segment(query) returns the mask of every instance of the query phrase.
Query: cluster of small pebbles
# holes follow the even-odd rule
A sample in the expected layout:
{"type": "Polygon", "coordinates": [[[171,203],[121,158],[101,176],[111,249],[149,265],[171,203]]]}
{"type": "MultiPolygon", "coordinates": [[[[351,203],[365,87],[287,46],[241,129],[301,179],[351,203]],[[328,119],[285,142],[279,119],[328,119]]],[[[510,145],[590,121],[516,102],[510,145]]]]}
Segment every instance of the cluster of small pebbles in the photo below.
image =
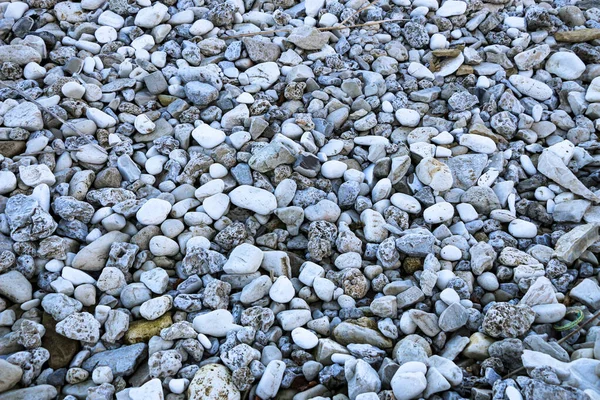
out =
{"type": "Polygon", "coordinates": [[[600,400],[600,266],[600,84],[600,3],[592,0],[212,0],[21,0],[0,3],[0,400],[268,400],[427,400],[600,400]]]}

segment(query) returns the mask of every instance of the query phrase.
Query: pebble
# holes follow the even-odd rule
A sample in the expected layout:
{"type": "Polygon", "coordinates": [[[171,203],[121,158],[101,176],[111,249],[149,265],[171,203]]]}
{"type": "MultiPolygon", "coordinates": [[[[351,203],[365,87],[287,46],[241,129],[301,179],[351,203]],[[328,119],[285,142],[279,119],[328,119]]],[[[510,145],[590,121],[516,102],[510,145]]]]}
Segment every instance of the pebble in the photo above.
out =
{"type": "Polygon", "coordinates": [[[519,75],[512,75],[509,79],[510,83],[515,86],[516,89],[520,91],[523,95],[531,97],[534,99],[542,101],[547,100],[552,96],[552,90],[549,86],[544,83],[525,76],[519,75]]]}
{"type": "Polygon", "coordinates": [[[196,316],[193,322],[195,330],[199,333],[216,337],[225,337],[228,331],[242,328],[235,324],[232,314],[226,310],[216,310],[196,316]]]}
{"type": "Polygon", "coordinates": [[[136,216],[138,222],[145,225],[158,225],[165,221],[168,215],[172,208],[171,204],[167,201],[159,199],[150,199],[137,211],[136,216]]]}
{"type": "Polygon", "coordinates": [[[306,329],[301,327],[298,327],[291,331],[292,338],[295,344],[304,349],[311,349],[317,346],[319,341],[317,336],[313,333],[306,329]]]}
{"type": "Polygon", "coordinates": [[[269,297],[274,301],[280,303],[287,303],[293,299],[295,295],[295,290],[291,281],[285,276],[279,276],[275,281],[269,290],[269,297]]]}
{"type": "Polygon", "coordinates": [[[273,212],[277,207],[277,201],[274,195],[266,190],[246,185],[241,185],[234,189],[229,195],[231,202],[238,207],[244,208],[262,215],[267,215],[273,212]]]}
{"type": "Polygon", "coordinates": [[[557,52],[550,56],[546,62],[545,67],[546,71],[555,75],[565,80],[573,80],[577,79],[582,75],[586,68],[585,64],[576,54],[568,52],[557,52]]]}

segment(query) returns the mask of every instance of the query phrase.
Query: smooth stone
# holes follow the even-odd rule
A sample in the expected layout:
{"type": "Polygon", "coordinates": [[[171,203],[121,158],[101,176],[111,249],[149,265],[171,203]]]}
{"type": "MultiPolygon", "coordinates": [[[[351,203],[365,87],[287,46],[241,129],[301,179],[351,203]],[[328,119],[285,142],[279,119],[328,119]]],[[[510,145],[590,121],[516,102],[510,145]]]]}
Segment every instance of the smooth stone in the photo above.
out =
{"type": "Polygon", "coordinates": [[[24,303],[32,299],[32,285],[23,274],[15,270],[0,275],[0,294],[12,301],[19,304],[24,303]]]}
{"type": "Polygon", "coordinates": [[[534,79],[519,75],[511,75],[509,78],[510,83],[515,86],[516,89],[524,95],[531,97],[537,100],[542,101],[548,100],[552,96],[553,92],[551,88],[543,82],[535,80],[534,79]]]}
{"type": "Polygon", "coordinates": [[[16,385],[22,377],[23,373],[22,369],[15,365],[10,363],[3,359],[0,359],[0,393],[4,392],[16,385]]]}
{"type": "Polygon", "coordinates": [[[241,329],[241,326],[235,324],[233,316],[229,311],[221,309],[212,311],[205,314],[201,314],[195,317],[193,321],[194,328],[197,332],[211,336],[218,337],[225,337],[227,333],[232,330],[237,330],[241,329]]]}
{"type": "Polygon", "coordinates": [[[113,243],[120,242],[128,242],[131,237],[127,234],[116,231],[111,231],[97,239],[88,245],[81,249],[73,259],[72,263],[72,267],[84,271],[98,271],[104,268],[108,259],[108,254],[113,243]]]}
{"type": "Polygon", "coordinates": [[[33,399],[38,400],[51,400],[56,398],[58,394],[57,389],[53,386],[46,384],[41,385],[33,386],[26,388],[20,389],[16,389],[8,392],[0,393],[0,400],[29,400],[33,399]]]}
{"type": "Polygon", "coordinates": [[[586,64],[574,53],[564,51],[560,51],[555,53],[546,61],[545,70],[565,80],[573,80],[577,79],[582,75],[586,68],[586,64]]]}
{"type": "Polygon", "coordinates": [[[165,221],[172,207],[168,201],[159,199],[151,199],[144,203],[141,207],[136,214],[136,217],[139,222],[144,225],[159,225],[165,221]]]}
{"type": "Polygon", "coordinates": [[[424,372],[401,372],[399,369],[393,377],[390,383],[395,397],[398,400],[410,400],[418,398],[422,392],[427,388],[427,381],[424,372]]]}
{"type": "Polygon", "coordinates": [[[258,214],[265,215],[271,214],[277,207],[277,201],[275,196],[266,190],[247,185],[240,185],[228,194],[233,204],[239,207],[250,210],[258,214]]]}

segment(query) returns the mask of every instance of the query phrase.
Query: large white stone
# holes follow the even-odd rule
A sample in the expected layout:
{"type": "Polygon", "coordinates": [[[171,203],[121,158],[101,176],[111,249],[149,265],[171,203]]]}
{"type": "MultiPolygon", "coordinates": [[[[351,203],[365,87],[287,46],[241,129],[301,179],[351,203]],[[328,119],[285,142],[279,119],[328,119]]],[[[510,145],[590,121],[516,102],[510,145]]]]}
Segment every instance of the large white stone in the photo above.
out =
{"type": "Polygon", "coordinates": [[[573,80],[577,79],[582,75],[586,68],[585,63],[574,53],[563,51],[555,53],[546,61],[545,70],[565,80],[573,80]]]}
{"type": "Polygon", "coordinates": [[[423,372],[402,372],[398,370],[392,379],[390,384],[397,400],[410,400],[418,398],[422,392],[427,388],[427,381],[423,372]]]}
{"type": "Polygon", "coordinates": [[[155,198],[149,200],[140,208],[136,214],[136,218],[141,224],[148,225],[158,225],[165,221],[172,207],[168,201],[160,199],[155,198]]]}
{"type": "Polygon", "coordinates": [[[488,154],[494,154],[497,150],[495,142],[491,139],[487,137],[481,135],[473,134],[463,134],[460,139],[460,145],[464,146],[475,152],[479,153],[488,154]]]}
{"type": "Polygon", "coordinates": [[[425,222],[432,224],[436,224],[451,220],[454,215],[454,208],[451,203],[445,202],[440,202],[429,207],[424,210],[423,215],[425,222]]]}
{"type": "Polygon", "coordinates": [[[441,192],[448,190],[452,187],[453,181],[453,177],[450,168],[445,164],[432,157],[426,157],[417,165],[416,174],[419,180],[424,184],[430,186],[433,190],[441,192]]]}
{"type": "Polygon", "coordinates": [[[515,86],[516,89],[524,95],[528,96],[540,101],[544,101],[550,99],[552,96],[553,92],[551,88],[543,82],[530,78],[520,75],[514,75],[510,76],[509,80],[511,84],[515,86]]]}
{"type": "Polygon", "coordinates": [[[200,36],[205,34],[211,31],[214,27],[213,23],[211,21],[204,19],[199,20],[195,21],[189,29],[190,34],[194,35],[195,36],[200,36]]]}
{"type": "Polygon", "coordinates": [[[202,147],[207,149],[211,149],[217,146],[225,141],[226,136],[224,132],[218,129],[216,129],[207,124],[203,123],[192,131],[192,136],[202,147]]]}
{"type": "Polygon", "coordinates": [[[228,331],[234,330],[238,330],[242,327],[234,323],[233,315],[227,310],[219,309],[207,313],[196,316],[193,321],[194,328],[197,332],[211,336],[218,337],[225,337],[228,331]]]}
{"type": "Polygon", "coordinates": [[[153,5],[154,6],[142,8],[137,14],[134,22],[136,26],[143,28],[153,28],[161,23],[165,18],[168,12],[168,7],[160,2],[158,2],[153,5]]]}
{"type": "Polygon", "coordinates": [[[233,249],[229,256],[228,260],[223,267],[223,272],[230,274],[250,274],[256,272],[259,268],[263,260],[263,251],[257,247],[247,243],[243,243],[233,249]]]}
{"type": "Polygon", "coordinates": [[[297,327],[291,332],[292,338],[295,344],[306,350],[314,348],[318,345],[318,338],[315,334],[308,330],[301,327],[297,327]]]}
{"type": "Polygon", "coordinates": [[[274,62],[266,62],[254,66],[245,71],[251,84],[257,84],[264,90],[268,89],[269,87],[277,81],[280,75],[280,71],[278,65],[274,62]]]}
{"type": "Polygon", "coordinates": [[[418,200],[411,196],[403,193],[396,193],[391,196],[390,200],[393,205],[406,212],[412,214],[418,214],[421,210],[421,205],[418,200]]]}
{"type": "Polygon", "coordinates": [[[537,234],[537,226],[531,222],[519,219],[514,219],[516,220],[511,221],[508,227],[509,233],[516,238],[534,238],[537,234]]]}
{"type": "Polygon", "coordinates": [[[241,185],[229,193],[229,196],[233,204],[239,207],[250,210],[258,214],[267,215],[272,213],[277,207],[277,201],[274,195],[266,190],[247,185],[241,185]]]}
{"type": "Polygon", "coordinates": [[[457,16],[465,13],[467,6],[466,2],[461,1],[447,0],[442,5],[436,12],[436,15],[443,17],[457,16]]]}
{"type": "Polygon", "coordinates": [[[267,366],[256,388],[256,396],[257,396],[263,399],[270,399],[276,396],[282,381],[286,366],[284,362],[280,360],[272,360],[267,366]]]}

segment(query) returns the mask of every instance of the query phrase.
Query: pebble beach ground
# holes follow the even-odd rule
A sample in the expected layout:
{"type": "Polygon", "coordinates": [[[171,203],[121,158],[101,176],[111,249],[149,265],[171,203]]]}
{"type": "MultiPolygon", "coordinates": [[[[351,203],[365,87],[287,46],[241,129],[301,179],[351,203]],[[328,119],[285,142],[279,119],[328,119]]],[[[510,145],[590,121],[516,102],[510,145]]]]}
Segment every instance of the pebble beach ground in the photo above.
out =
{"type": "Polygon", "coordinates": [[[135,0],[29,0],[0,3],[0,400],[115,400],[412,400],[600,400],[600,261],[600,4],[595,0],[135,0]]]}

